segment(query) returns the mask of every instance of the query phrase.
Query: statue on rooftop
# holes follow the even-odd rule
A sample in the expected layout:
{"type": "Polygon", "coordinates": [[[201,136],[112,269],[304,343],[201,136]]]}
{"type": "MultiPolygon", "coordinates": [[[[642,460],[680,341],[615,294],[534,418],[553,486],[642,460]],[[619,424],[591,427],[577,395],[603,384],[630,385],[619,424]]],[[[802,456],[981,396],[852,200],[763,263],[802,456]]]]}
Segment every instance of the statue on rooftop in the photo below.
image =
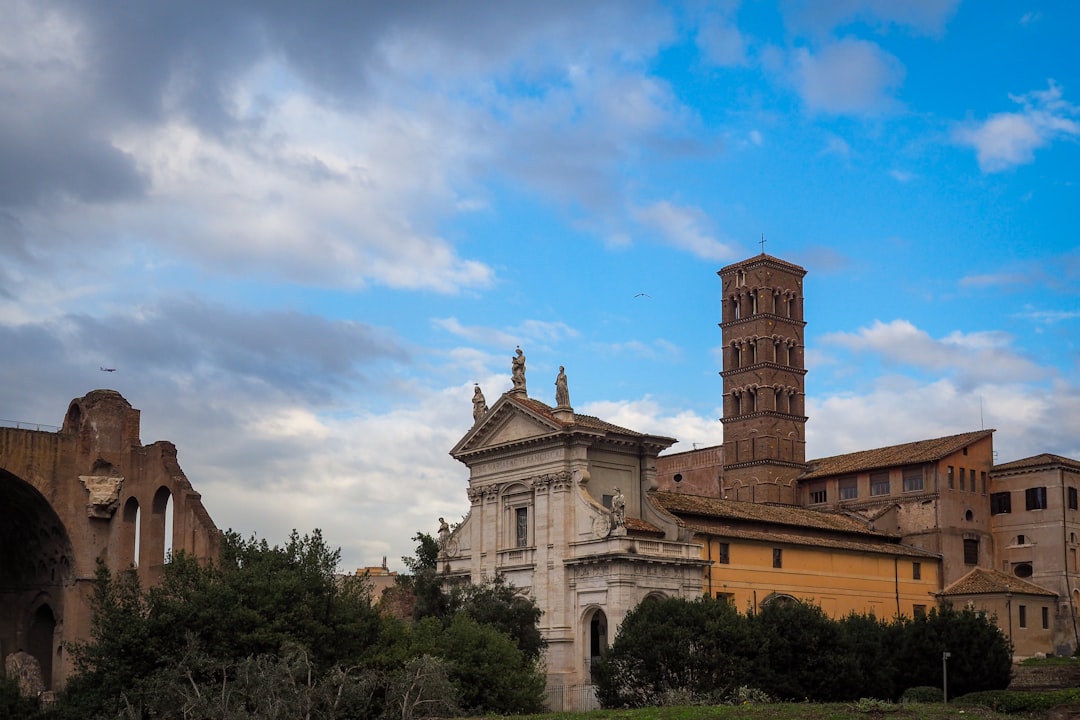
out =
{"type": "Polygon", "coordinates": [[[473,408],[473,414],[474,422],[478,422],[488,411],[488,407],[486,401],[479,384],[474,384],[474,392],[472,400],[473,408]]]}
{"type": "Polygon", "coordinates": [[[512,359],[512,379],[513,389],[516,391],[526,392],[526,381],[525,377],[526,359],[522,349],[518,346],[512,359]]]}
{"type": "Polygon", "coordinates": [[[567,379],[565,372],[564,366],[560,366],[558,375],[555,381],[556,390],[555,395],[557,407],[564,408],[570,407],[570,400],[567,379]]]}

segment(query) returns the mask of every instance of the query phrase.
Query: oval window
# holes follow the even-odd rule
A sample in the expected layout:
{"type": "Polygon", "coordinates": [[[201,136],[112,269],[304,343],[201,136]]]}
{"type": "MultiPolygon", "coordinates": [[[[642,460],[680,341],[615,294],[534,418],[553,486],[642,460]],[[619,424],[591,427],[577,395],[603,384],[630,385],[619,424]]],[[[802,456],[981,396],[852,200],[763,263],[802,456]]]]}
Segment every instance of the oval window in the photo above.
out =
{"type": "Polygon", "coordinates": [[[1019,563],[1014,568],[1014,573],[1017,577],[1024,578],[1032,577],[1033,569],[1031,563],[1019,563]]]}

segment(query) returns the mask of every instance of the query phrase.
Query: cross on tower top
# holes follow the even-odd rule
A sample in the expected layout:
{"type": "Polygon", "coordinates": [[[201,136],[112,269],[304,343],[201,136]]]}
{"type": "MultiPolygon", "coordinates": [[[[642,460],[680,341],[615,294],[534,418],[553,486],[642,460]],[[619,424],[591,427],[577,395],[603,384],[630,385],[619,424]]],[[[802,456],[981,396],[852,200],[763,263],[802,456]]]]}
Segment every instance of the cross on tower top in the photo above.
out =
{"type": "Polygon", "coordinates": [[[761,238],[760,242],[762,250],[762,254],[766,254],[764,252],[764,247],[766,240],[766,239],[763,232],[761,238]]]}

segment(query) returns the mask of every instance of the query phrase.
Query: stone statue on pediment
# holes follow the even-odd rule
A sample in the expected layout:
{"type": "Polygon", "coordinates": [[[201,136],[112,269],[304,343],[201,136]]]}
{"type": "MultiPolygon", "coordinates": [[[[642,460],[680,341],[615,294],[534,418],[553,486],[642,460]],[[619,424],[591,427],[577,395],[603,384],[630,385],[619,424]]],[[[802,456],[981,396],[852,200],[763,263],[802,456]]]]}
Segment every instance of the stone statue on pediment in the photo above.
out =
{"type": "Polygon", "coordinates": [[[526,364],[526,359],[522,349],[518,346],[512,359],[512,380],[513,390],[517,392],[526,393],[526,380],[525,376],[526,364]]]}
{"type": "Polygon", "coordinates": [[[619,488],[615,487],[611,502],[611,507],[614,521],[617,528],[624,528],[626,520],[625,501],[625,497],[619,488]]]}
{"type": "Polygon", "coordinates": [[[555,382],[556,391],[555,395],[557,408],[566,408],[570,407],[570,398],[568,388],[568,381],[565,372],[564,366],[560,366],[558,375],[555,382]]]}
{"type": "Polygon", "coordinates": [[[474,422],[478,422],[488,411],[488,407],[486,401],[479,384],[475,384],[473,398],[472,398],[474,422]]]}

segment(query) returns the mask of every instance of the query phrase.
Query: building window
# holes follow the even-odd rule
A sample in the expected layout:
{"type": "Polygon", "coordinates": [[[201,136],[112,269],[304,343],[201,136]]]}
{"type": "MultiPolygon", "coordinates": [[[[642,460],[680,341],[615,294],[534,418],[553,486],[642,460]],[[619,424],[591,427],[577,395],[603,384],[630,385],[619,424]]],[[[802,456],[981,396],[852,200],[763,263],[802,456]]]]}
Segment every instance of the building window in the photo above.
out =
{"type": "Polygon", "coordinates": [[[715,593],[716,599],[721,600],[725,602],[730,605],[734,605],[735,599],[733,593],[721,592],[719,591],[715,593]]]}
{"type": "Polygon", "coordinates": [[[1076,510],[1078,509],[1078,492],[1077,488],[1073,487],[1067,488],[1068,496],[1068,505],[1069,509],[1076,510]]]}
{"type": "Polygon", "coordinates": [[[528,507],[520,507],[515,509],[514,513],[515,519],[515,547],[528,547],[528,507]]]}
{"type": "Polygon", "coordinates": [[[1017,536],[1016,543],[1018,545],[1024,545],[1026,540],[1025,535],[1021,534],[1017,536]]]}
{"type": "Polygon", "coordinates": [[[921,562],[913,561],[912,564],[912,578],[916,580],[921,580],[921,562]]]}
{"type": "Polygon", "coordinates": [[[1042,629],[1049,629],[1049,608],[1044,606],[1041,609],[1042,629]]]}
{"type": "Polygon", "coordinates": [[[979,557],[979,541],[976,539],[963,539],[964,563],[967,565],[977,565],[979,557]]]}
{"type": "Polygon", "coordinates": [[[981,475],[981,493],[985,495],[987,492],[987,473],[983,470],[980,475],[981,475]]]}
{"type": "Polygon", "coordinates": [[[970,492],[975,493],[976,491],[976,469],[970,469],[969,474],[970,483],[969,488],[970,492]]]}
{"type": "Polygon", "coordinates": [[[718,543],[718,563],[723,564],[730,564],[730,552],[729,543],[718,543]]]}
{"type": "Polygon", "coordinates": [[[871,496],[889,495],[891,491],[890,488],[889,475],[888,471],[880,471],[870,473],[871,496]]]}
{"type": "Polygon", "coordinates": [[[922,604],[914,604],[913,607],[913,616],[917,618],[924,617],[926,616],[926,605],[922,604]]]}
{"type": "Polygon", "coordinates": [[[827,500],[827,492],[825,484],[821,483],[810,487],[810,504],[824,504],[827,500]]]}
{"type": "Polygon", "coordinates": [[[959,480],[959,490],[962,492],[966,490],[966,472],[965,468],[961,467],[958,472],[959,480]]]}
{"type": "Polygon", "coordinates": [[[839,479],[839,494],[840,500],[852,500],[858,497],[857,477],[853,476],[843,477],[839,479]]]}
{"type": "Polygon", "coordinates": [[[782,549],[778,548],[773,548],[773,568],[782,568],[782,549]]]}
{"type": "Polygon", "coordinates": [[[922,491],[924,487],[922,467],[908,467],[903,469],[903,486],[904,492],[911,492],[922,491]]]}
{"type": "Polygon", "coordinates": [[[954,489],[954,466],[948,466],[946,476],[947,474],[947,485],[948,489],[954,489]]]}
{"type": "Polygon", "coordinates": [[[1019,628],[1027,628],[1026,605],[1019,605],[1018,608],[1019,628]]]}
{"type": "Polygon", "coordinates": [[[1046,509],[1047,505],[1046,487],[1036,487],[1034,488],[1028,488],[1025,492],[1026,510],[1046,509]]]}
{"type": "Polygon", "coordinates": [[[1014,567],[1013,571],[1015,576],[1022,578],[1030,578],[1033,574],[1033,567],[1031,563],[1017,563],[1014,567]]]}
{"type": "Polygon", "coordinates": [[[1011,513],[1011,492],[991,493],[991,514],[994,515],[998,514],[1011,513]]]}

